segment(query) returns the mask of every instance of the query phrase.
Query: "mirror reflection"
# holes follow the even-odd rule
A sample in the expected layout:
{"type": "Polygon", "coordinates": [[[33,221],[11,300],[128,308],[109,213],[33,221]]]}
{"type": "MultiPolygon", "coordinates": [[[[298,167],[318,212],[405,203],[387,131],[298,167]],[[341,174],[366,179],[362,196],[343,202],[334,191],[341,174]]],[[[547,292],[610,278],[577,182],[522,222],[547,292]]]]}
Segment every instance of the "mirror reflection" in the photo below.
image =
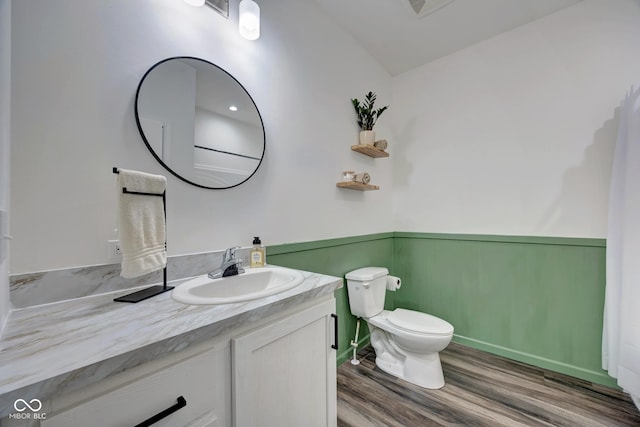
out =
{"type": "Polygon", "coordinates": [[[220,67],[201,59],[189,57],[177,57],[164,60],[156,64],[145,74],[138,88],[135,107],[136,121],[144,142],[157,160],[170,172],[184,181],[203,188],[220,189],[234,187],[248,180],[256,171],[262,160],[265,147],[264,126],[258,110],[250,95],[236,79],[220,67]]]}

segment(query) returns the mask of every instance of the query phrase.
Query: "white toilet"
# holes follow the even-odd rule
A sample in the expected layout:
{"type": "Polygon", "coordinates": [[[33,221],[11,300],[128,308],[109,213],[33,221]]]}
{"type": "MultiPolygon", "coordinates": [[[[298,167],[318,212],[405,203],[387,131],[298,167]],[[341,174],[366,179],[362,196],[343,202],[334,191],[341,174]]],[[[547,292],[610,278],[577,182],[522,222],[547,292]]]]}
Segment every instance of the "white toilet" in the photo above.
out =
{"type": "Polygon", "coordinates": [[[364,318],[368,322],[371,335],[370,340],[376,354],[376,365],[382,370],[419,386],[431,389],[437,389],[444,386],[444,379],[439,354],[451,341],[454,329],[452,325],[442,319],[423,313],[406,309],[384,310],[385,295],[387,288],[388,269],[380,267],[366,267],[349,272],[346,276],[350,309],[353,315],[364,318]]]}

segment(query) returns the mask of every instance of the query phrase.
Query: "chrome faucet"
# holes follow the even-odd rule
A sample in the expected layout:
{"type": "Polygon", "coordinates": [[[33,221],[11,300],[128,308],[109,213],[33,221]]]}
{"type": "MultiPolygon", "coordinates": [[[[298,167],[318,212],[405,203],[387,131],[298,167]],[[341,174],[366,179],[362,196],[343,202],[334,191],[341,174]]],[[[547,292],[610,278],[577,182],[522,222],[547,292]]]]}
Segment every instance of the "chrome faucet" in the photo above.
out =
{"type": "Polygon", "coordinates": [[[237,246],[226,249],[223,256],[223,260],[219,268],[209,273],[208,275],[211,279],[215,279],[223,277],[234,276],[245,272],[241,265],[243,261],[235,258],[235,251],[241,247],[237,246]]]}

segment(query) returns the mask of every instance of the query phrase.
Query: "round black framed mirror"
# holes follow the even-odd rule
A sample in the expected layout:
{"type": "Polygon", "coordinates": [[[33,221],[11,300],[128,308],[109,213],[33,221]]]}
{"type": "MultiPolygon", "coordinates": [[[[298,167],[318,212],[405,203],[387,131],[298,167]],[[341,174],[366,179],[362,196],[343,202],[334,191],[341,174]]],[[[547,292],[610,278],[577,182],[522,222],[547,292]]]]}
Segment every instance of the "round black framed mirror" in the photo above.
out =
{"type": "Polygon", "coordinates": [[[263,159],[265,148],[265,134],[263,121],[255,103],[244,87],[230,73],[210,62],[196,57],[171,57],[163,60],[154,65],[145,73],[137,89],[135,103],[135,117],[142,139],[157,161],[171,173],[182,180],[198,187],[212,189],[228,189],[244,183],[255,174],[263,159]]]}

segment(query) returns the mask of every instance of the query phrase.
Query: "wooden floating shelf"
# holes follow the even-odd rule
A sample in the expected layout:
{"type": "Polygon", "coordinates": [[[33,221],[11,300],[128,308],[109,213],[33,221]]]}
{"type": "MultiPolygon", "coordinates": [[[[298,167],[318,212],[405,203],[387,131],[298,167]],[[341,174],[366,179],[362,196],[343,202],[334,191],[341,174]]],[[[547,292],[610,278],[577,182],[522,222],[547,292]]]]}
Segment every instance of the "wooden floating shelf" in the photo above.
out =
{"type": "Polygon", "coordinates": [[[375,158],[389,157],[389,153],[374,146],[368,145],[352,145],[351,148],[353,150],[369,156],[375,158]]]}
{"type": "Polygon", "coordinates": [[[335,185],[340,188],[344,188],[363,191],[379,190],[380,187],[376,185],[366,184],[360,182],[354,181],[347,181],[343,182],[339,182],[335,185]]]}

